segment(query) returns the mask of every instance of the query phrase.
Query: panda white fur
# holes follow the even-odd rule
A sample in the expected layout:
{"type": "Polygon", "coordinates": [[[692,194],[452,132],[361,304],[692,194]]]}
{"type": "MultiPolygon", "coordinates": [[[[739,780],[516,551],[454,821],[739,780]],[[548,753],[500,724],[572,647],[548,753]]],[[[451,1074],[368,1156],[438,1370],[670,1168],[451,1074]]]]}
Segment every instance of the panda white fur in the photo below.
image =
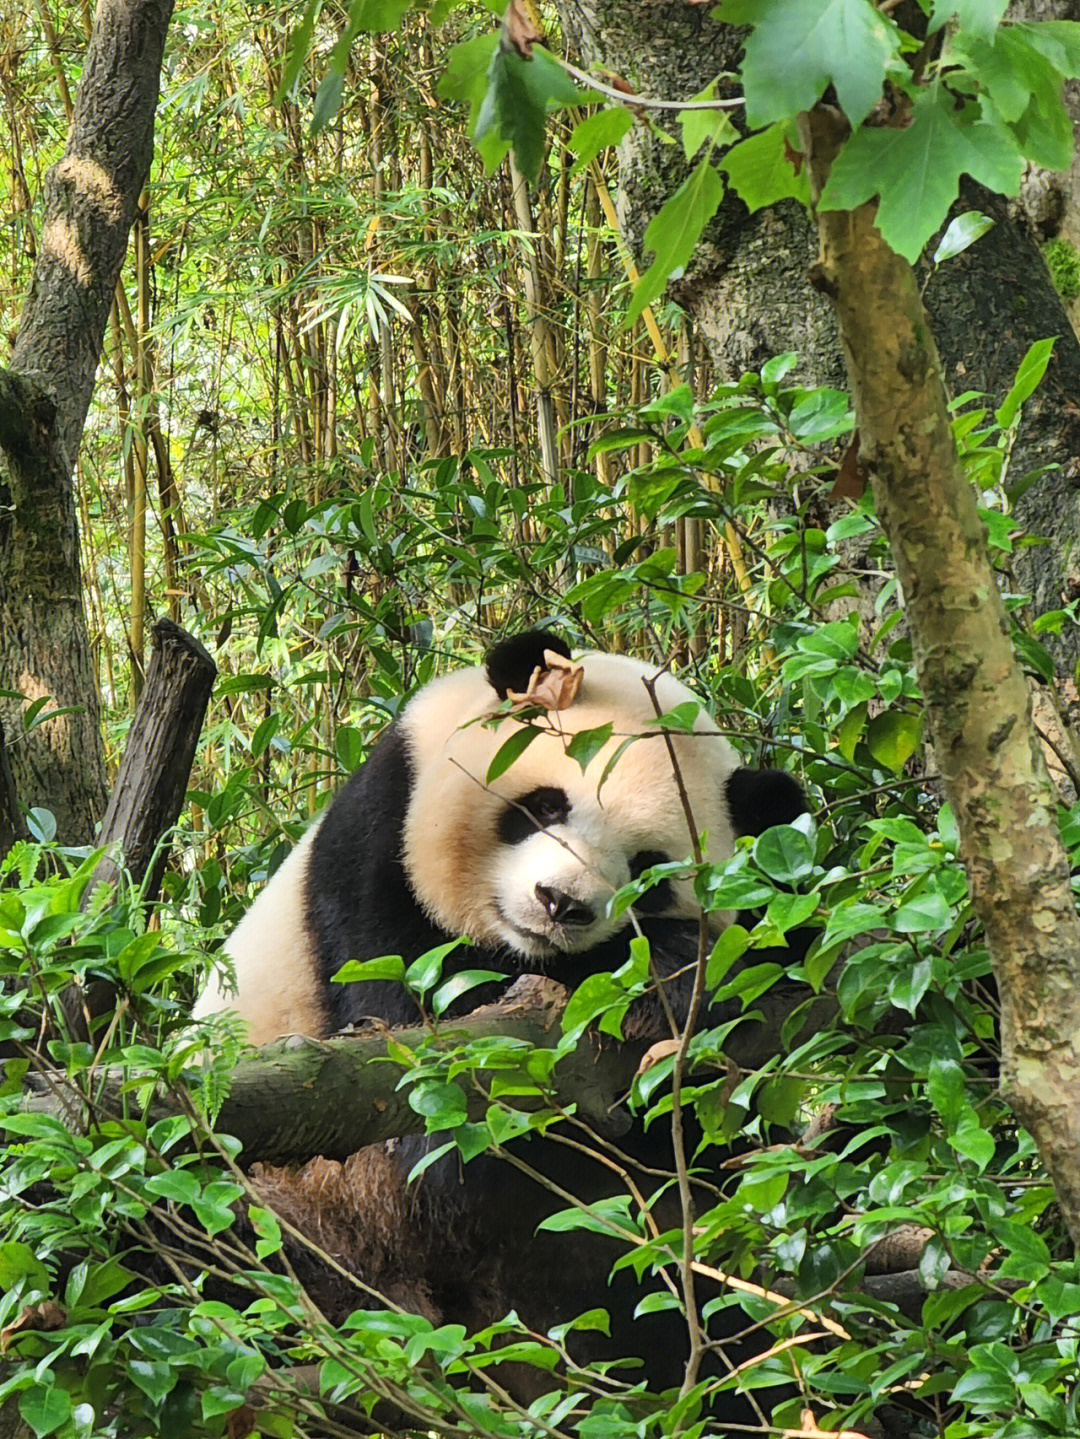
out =
{"type": "MultiPolygon", "coordinates": [[[[383,735],[371,755],[285,862],[228,943],[238,983],[234,1002],[214,986],[200,1003],[199,1014],[233,1002],[259,1043],[291,1031],[323,1036],[370,1015],[393,1025],[416,1019],[415,1002],[399,982],[332,985],[329,977],[347,960],[399,953],[408,961],[447,939],[468,934],[470,944],[450,953],[443,972],[480,966],[512,977],[539,969],[571,987],[588,973],[618,967],[626,958],[628,916],[609,917],[607,898],[642,868],[691,854],[690,833],[668,752],[643,681],[655,668],[623,656],[586,654],[580,694],[547,717],[559,734],[542,733],[491,785],[484,782],[491,760],[522,720],[507,715],[493,728],[481,722],[501,708],[508,691],[523,692],[549,649],[566,656],[566,644],[548,632],[528,632],[497,644],[484,666],[453,673],[424,687],[383,735]],[[564,752],[569,736],[609,722],[612,738],[584,769],[564,752]],[[629,745],[600,786],[609,759],[627,735],[648,735],[629,745]]],[[[612,1241],[587,1232],[537,1233],[537,1224],[563,1205],[560,1190],[594,1203],[623,1189],[607,1165],[557,1143],[525,1142],[529,1164],[541,1167],[546,1183],[537,1184],[500,1158],[481,1154],[463,1168],[457,1155],[445,1153],[412,1184],[408,1174],[431,1140],[414,1137],[370,1147],[341,1164],[317,1158],[299,1170],[256,1169],[255,1182],[263,1202],[332,1251],[337,1267],[323,1271],[302,1248],[289,1258],[334,1323],[357,1305],[356,1293],[337,1276],[350,1271],[393,1302],[440,1323],[461,1323],[472,1331],[515,1311],[539,1334],[600,1302],[610,1308],[611,1334],[583,1333],[568,1340],[578,1362],[643,1354],[645,1380],[656,1390],[681,1383],[687,1328],[677,1313],[653,1312],[634,1318],[641,1292],[630,1269],[610,1275],[612,1241]]],[[[671,735],[692,814],[712,860],[729,855],[735,836],[791,820],[805,808],[800,787],[782,772],[746,769],[703,713],[691,733],[671,735]]],[[[698,913],[687,885],[668,882],[651,889],[636,909],[668,1007],[680,1020],[686,1016],[699,937],[698,913]]],[[[649,1191],[672,1160],[665,1125],[629,1129],[619,1151],[649,1191]]],[[[632,1006],[623,1027],[626,1038],[647,1042],[671,1033],[655,995],[632,1006]]],[[[729,1363],[739,1363],[762,1347],[758,1332],[742,1338],[743,1319],[736,1308],[712,1321],[730,1340],[729,1363]]],[[[550,1386],[551,1376],[529,1369],[499,1376],[523,1404],[550,1386]]],[[[685,687],[664,673],[656,678],[656,696],[663,711],[694,698],[685,687]]],[[[756,1412],[737,1394],[717,1401],[727,1422],[756,1423],[756,1412]]],[[[660,1228],[681,1224],[674,1190],[653,1204],[660,1228]]],[[[467,1008],[497,997],[498,985],[469,993],[467,1008]]]]}
{"type": "MultiPolygon", "coordinates": [[[[695,697],[672,676],[626,655],[585,654],[580,693],[496,780],[484,782],[491,759],[523,721],[507,714],[495,725],[482,723],[501,709],[508,691],[523,692],[546,650],[568,656],[566,643],[547,631],[531,631],[495,645],[484,665],[449,674],[423,687],[386,731],[368,759],[286,860],[226,945],[237,976],[235,999],[211,982],[196,1010],[197,1018],[230,1004],[248,1021],[250,1040],[262,1044],[288,1032],[322,1036],[370,1016],[395,1025],[416,1019],[414,1001],[396,981],[333,986],[329,978],[345,961],[400,953],[407,961],[448,939],[467,935],[472,945],[451,953],[443,973],[479,966],[513,975],[536,969],[572,986],[589,972],[618,966],[625,957],[626,914],[611,919],[607,902],[616,889],[651,865],[691,853],[690,833],[670,758],[644,680],[655,678],[656,699],[664,712],[695,697]],[[585,770],[565,752],[570,736],[610,722],[613,735],[585,770]],[[646,736],[627,746],[600,786],[609,759],[628,735],[646,736]]],[[[695,824],[713,861],[730,855],[735,836],[794,819],[805,808],[798,784],[780,771],[746,769],[703,711],[690,734],[670,735],[695,824]]],[[[664,882],[647,893],[636,913],[656,947],[676,949],[669,970],[693,955],[698,912],[688,883],[664,882]]],[[[494,996],[489,988],[470,997],[470,1007],[494,996]]]]}

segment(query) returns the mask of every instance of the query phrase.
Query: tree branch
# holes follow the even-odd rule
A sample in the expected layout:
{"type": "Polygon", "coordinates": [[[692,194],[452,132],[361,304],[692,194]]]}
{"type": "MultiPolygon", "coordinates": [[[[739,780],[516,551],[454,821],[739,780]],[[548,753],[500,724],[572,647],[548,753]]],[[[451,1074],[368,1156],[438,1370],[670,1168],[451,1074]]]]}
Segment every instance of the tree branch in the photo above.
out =
{"type": "MultiPolygon", "coordinates": [[[[865,461],[871,469],[876,507],[894,554],[936,756],[945,790],[956,814],[973,903],[983,923],[1002,1002],[1003,1089],[1016,1115],[1031,1132],[1054,1185],[1074,1243],[1080,1244],[1080,1115],[1077,1040],[1080,1035],[1080,927],[1057,823],[1055,795],[1032,724],[1029,690],[1014,652],[974,493],[958,461],[938,357],[911,266],[887,247],[874,227],[875,205],[851,211],[817,210],[821,254],[814,275],[835,306],[865,461]]],[[[838,111],[823,105],[801,117],[800,130],[816,205],[848,127],[838,111]]]]}

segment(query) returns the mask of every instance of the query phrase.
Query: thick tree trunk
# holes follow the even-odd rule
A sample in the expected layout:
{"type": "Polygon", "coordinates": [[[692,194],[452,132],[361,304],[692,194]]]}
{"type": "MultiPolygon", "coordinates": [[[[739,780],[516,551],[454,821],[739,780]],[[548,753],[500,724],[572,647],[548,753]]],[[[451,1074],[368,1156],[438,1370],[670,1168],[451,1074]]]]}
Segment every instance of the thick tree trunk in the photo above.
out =
{"type": "MultiPolygon", "coordinates": [[[[876,234],[872,204],[853,212],[818,212],[821,257],[813,276],[834,302],[859,428],[862,458],[871,469],[877,511],[892,546],[943,787],[956,813],[973,902],[985,927],[1002,1006],[1003,1089],[1017,1116],[1029,1128],[1052,1180],[1073,1240],[1080,1245],[1080,1106],[1077,1101],[1075,1041],[1080,1031],[1080,927],[1056,817],[1056,799],[1032,725],[1029,687],[1018,666],[973,491],[956,458],[940,365],[914,271],[876,234]]],[[[814,194],[819,195],[845,131],[838,113],[821,106],[799,122],[814,194]]]]}
{"type": "MultiPolygon", "coordinates": [[[[983,390],[999,404],[1030,344],[1051,334],[1059,337],[1045,381],[1025,409],[1024,424],[1010,460],[1010,480],[1047,463],[1058,467],[1040,478],[1019,505],[1020,520],[1050,539],[1050,546],[1027,549],[1017,559],[1018,582],[1033,593],[1038,611],[1057,607],[1080,586],[1080,565],[1072,558],[1080,533],[1080,413],[1073,398],[1080,392],[1080,346],[1039,250],[1036,236],[1004,205],[971,186],[960,205],[994,213],[998,225],[961,256],[941,266],[928,285],[926,299],[948,383],[953,392],[983,390]]],[[[843,384],[843,367],[830,308],[806,278],[815,252],[813,226],[801,207],[789,201],[750,216],[740,201],[728,195],[673,294],[688,311],[722,374],[733,377],[778,353],[795,349],[800,355],[799,376],[809,383],[843,384]]],[[[741,48],[740,31],[709,19],[708,8],[687,0],[629,6],[619,0],[576,0],[559,6],[564,27],[585,60],[620,74],[644,95],[688,100],[723,71],[735,71],[741,48]]],[[[620,147],[620,225],[638,252],[647,223],[688,172],[681,145],[660,143],[649,126],[635,125],[620,147]]],[[[1029,0],[1013,12],[1072,13],[1077,0],[1029,0]]],[[[1080,652],[1080,636],[1068,632],[1057,647],[1060,656],[1074,662],[1080,652]]]]}
{"type": "Polygon", "coordinates": [[[0,724],[0,859],[6,854],[13,844],[23,833],[22,823],[17,804],[17,797],[7,752],[2,724],[0,724]]]}
{"type": "Polygon", "coordinates": [[[149,172],[162,52],[174,0],[98,0],[65,156],[47,175],[40,247],[9,371],[0,371],[0,687],[16,689],[30,702],[51,695],[54,706],[75,709],[22,735],[18,709],[7,708],[15,780],[24,804],[45,806],[55,814],[59,836],[69,843],[89,841],[104,809],[105,778],[99,702],[83,607],[79,540],[72,479],[105,328],[138,199],[149,172]]]}

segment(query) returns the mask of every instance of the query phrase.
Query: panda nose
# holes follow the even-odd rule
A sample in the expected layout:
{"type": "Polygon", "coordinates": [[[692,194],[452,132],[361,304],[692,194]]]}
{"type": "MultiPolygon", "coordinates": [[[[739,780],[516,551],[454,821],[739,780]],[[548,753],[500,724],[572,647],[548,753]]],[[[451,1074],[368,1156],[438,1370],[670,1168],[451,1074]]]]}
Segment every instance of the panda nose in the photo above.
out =
{"type": "Polygon", "coordinates": [[[595,917],[593,908],[561,890],[538,883],[534,886],[536,896],[552,921],[563,925],[586,926],[592,923],[595,917]]]}

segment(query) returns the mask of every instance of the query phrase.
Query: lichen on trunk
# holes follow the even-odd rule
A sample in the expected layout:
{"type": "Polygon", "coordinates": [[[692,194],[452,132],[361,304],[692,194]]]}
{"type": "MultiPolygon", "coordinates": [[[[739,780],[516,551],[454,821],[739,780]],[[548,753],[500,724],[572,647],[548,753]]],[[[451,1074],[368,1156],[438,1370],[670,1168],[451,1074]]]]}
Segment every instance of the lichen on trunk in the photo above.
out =
{"type": "MultiPolygon", "coordinates": [[[[862,458],[870,468],[877,511],[893,549],[943,788],[956,814],[973,902],[984,924],[1002,1006],[1003,1089],[1015,1113],[1031,1132],[1057,1192],[1074,1243],[1080,1241],[1080,927],[1056,819],[1056,799],[1031,722],[1029,689],[1015,657],[973,490],[958,461],[938,355],[912,267],[885,245],[875,228],[873,203],[852,211],[817,210],[821,253],[812,278],[834,304],[858,422],[862,458]]],[[[800,128],[816,202],[845,131],[846,121],[824,104],[800,118],[800,128]]]]}

